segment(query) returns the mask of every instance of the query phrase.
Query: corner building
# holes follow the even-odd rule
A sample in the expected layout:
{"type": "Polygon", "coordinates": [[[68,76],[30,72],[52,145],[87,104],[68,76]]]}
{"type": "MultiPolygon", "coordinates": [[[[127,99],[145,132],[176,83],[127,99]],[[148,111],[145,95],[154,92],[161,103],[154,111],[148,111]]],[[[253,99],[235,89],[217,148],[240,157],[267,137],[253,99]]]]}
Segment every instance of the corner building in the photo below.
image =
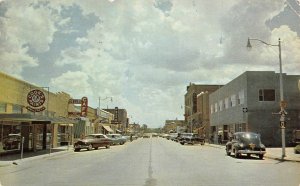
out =
{"type": "MultiPolygon", "coordinates": [[[[267,147],[276,146],[281,146],[280,115],[273,113],[278,113],[280,110],[280,97],[279,74],[272,71],[247,71],[242,74],[209,96],[211,134],[215,143],[217,142],[218,135],[220,135],[224,144],[228,140],[231,133],[242,131],[249,131],[261,134],[262,141],[267,147]]],[[[287,107],[284,109],[287,111],[285,132],[286,136],[286,143],[288,146],[292,138],[292,130],[300,128],[300,96],[298,88],[298,82],[300,78],[300,75],[290,75],[282,74],[283,80],[283,91],[284,99],[287,103],[287,107]]]]}

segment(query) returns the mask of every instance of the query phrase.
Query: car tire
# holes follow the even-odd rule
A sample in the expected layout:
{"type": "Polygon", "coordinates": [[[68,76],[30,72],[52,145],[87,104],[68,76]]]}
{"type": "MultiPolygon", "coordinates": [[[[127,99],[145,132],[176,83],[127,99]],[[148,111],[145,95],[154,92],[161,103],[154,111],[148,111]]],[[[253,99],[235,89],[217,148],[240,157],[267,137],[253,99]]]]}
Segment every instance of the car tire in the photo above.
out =
{"type": "Polygon", "coordinates": [[[108,149],[110,148],[110,145],[107,145],[105,146],[107,150],[108,149]]]}
{"type": "Polygon", "coordinates": [[[93,149],[92,143],[91,145],[90,143],[87,149],[89,151],[93,149]]]}
{"type": "Polygon", "coordinates": [[[228,148],[226,148],[226,153],[228,157],[229,155],[230,157],[231,153],[228,148]]]}
{"type": "Polygon", "coordinates": [[[182,145],[186,144],[184,142],[180,142],[181,146],[182,145]]]}
{"type": "Polygon", "coordinates": [[[259,159],[263,159],[264,155],[263,154],[259,154],[259,159]]]}
{"type": "Polygon", "coordinates": [[[240,154],[237,152],[237,148],[236,150],[235,148],[234,153],[235,158],[240,158],[240,154]]]}
{"type": "Polygon", "coordinates": [[[82,149],[77,148],[73,150],[75,151],[73,152],[78,152],[82,149]]]}
{"type": "Polygon", "coordinates": [[[98,150],[99,147],[94,147],[95,150],[98,150]]]}

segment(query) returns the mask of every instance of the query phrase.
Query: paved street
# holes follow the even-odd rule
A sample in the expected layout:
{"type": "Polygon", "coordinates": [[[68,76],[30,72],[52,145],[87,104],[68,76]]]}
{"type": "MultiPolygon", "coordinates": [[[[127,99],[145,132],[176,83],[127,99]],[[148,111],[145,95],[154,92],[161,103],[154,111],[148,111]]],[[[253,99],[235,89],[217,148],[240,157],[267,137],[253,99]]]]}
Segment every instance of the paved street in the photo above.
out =
{"type": "Polygon", "coordinates": [[[210,146],[190,145],[183,146],[175,142],[160,138],[149,138],[147,139],[139,139],[121,146],[113,146],[109,149],[102,148],[98,150],[65,153],[60,155],[41,158],[28,161],[24,160],[17,165],[13,165],[0,167],[0,178],[2,186],[35,185],[81,185],[123,185],[154,186],[168,186],[181,185],[179,186],[200,185],[270,185],[299,186],[300,182],[300,164],[296,162],[282,162],[270,159],[260,160],[256,158],[247,159],[247,158],[236,159],[225,155],[224,149],[216,148],[210,146]]]}

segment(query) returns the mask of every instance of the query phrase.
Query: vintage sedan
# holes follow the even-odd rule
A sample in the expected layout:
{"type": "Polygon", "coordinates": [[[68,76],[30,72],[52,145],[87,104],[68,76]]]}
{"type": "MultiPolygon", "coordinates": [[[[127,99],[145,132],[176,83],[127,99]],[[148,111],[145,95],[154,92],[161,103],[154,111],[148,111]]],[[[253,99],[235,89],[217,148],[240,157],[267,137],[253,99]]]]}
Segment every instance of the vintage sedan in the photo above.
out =
{"type": "Polygon", "coordinates": [[[300,154],[300,144],[299,144],[295,146],[294,149],[294,153],[296,154],[300,154]]]}
{"type": "Polygon", "coordinates": [[[112,145],[122,145],[126,143],[127,139],[128,138],[124,137],[120,134],[107,134],[107,138],[108,136],[112,141],[112,145]]]}
{"type": "Polygon", "coordinates": [[[110,148],[110,145],[112,145],[112,140],[105,135],[103,134],[89,134],[88,136],[84,137],[85,138],[79,140],[75,143],[74,144],[74,151],[77,152],[81,150],[82,149],[92,150],[94,147],[94,149],[98,149],[99,147],[103,147],[110,148]]]}
{"type": "Polygon", "coordinates": [[[189,133],[180,133],[178,138],[178,142],[179,140],[180,144],[184,145],[185,144],[192,144],[190,145],[199,144],[204,145],[205,140],[197,134],[189,133]]]}
{"type": "Polygon", "coordinates": [[[239,158],[242,154],[246,154],[249,158],[253,153],[253,155],[257,155],[260,159],[263,159],[264,155],[266,152],[265,146],[261,143],[260,136],[260,135],[255,133],[249,132],[236,132],[238,133],[234,133],[232,138],[230,141],[226,143],[226,153],[228,156],[232,154],[233,153],[236,158],[239,158]]]}
{"type": "Polygon", "coordinates": [[[3,139],[3,149],[6,150],[15,150],[20,149],[21,139],[21,135],[19,134],[9,134],[8,136],[3,139]]]}

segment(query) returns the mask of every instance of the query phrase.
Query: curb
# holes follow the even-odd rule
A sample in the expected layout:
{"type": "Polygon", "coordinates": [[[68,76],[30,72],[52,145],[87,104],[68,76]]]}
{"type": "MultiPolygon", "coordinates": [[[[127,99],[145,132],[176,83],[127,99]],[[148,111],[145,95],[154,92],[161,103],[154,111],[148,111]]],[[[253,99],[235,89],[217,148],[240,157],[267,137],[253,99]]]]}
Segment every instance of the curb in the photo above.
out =
{"type": "Polygon", "coordinates": [[[267,155],[263,156],[268,159],[271,159],[276,160],[282,162],[291,162],[300,163],[300,160],[286,159],[284,159],[277,157],[267,155]]]}
{"type": "Polygon", "coordinates": [[[9,166],[13,165],[17,165],[23,162],[32,161],[32,160],[45,159],[52,157],[53,157],[66,154],[74,151],[73,150],[71,147],[69,150],[67,150],[59,152],[54,152],[49,154],[49,153],[47,154],[39,155],[31,157],[25,157],[27,158],[13,160],[7,161],[0,161],[0,168],[9,166]]]}
{"type": "MultiPolygon", "coordinates": [[[[300,163],[300,160],[288,159],[287,158],[283,159],[281,158],[268,155],[265,155],[264,158],[276,160],[282,162],[293,162],[300,163]]],[[[221,145],[209,144],[205,144],[205,145],[213,148],[224,149],[225,147],[221,145]]]]}

